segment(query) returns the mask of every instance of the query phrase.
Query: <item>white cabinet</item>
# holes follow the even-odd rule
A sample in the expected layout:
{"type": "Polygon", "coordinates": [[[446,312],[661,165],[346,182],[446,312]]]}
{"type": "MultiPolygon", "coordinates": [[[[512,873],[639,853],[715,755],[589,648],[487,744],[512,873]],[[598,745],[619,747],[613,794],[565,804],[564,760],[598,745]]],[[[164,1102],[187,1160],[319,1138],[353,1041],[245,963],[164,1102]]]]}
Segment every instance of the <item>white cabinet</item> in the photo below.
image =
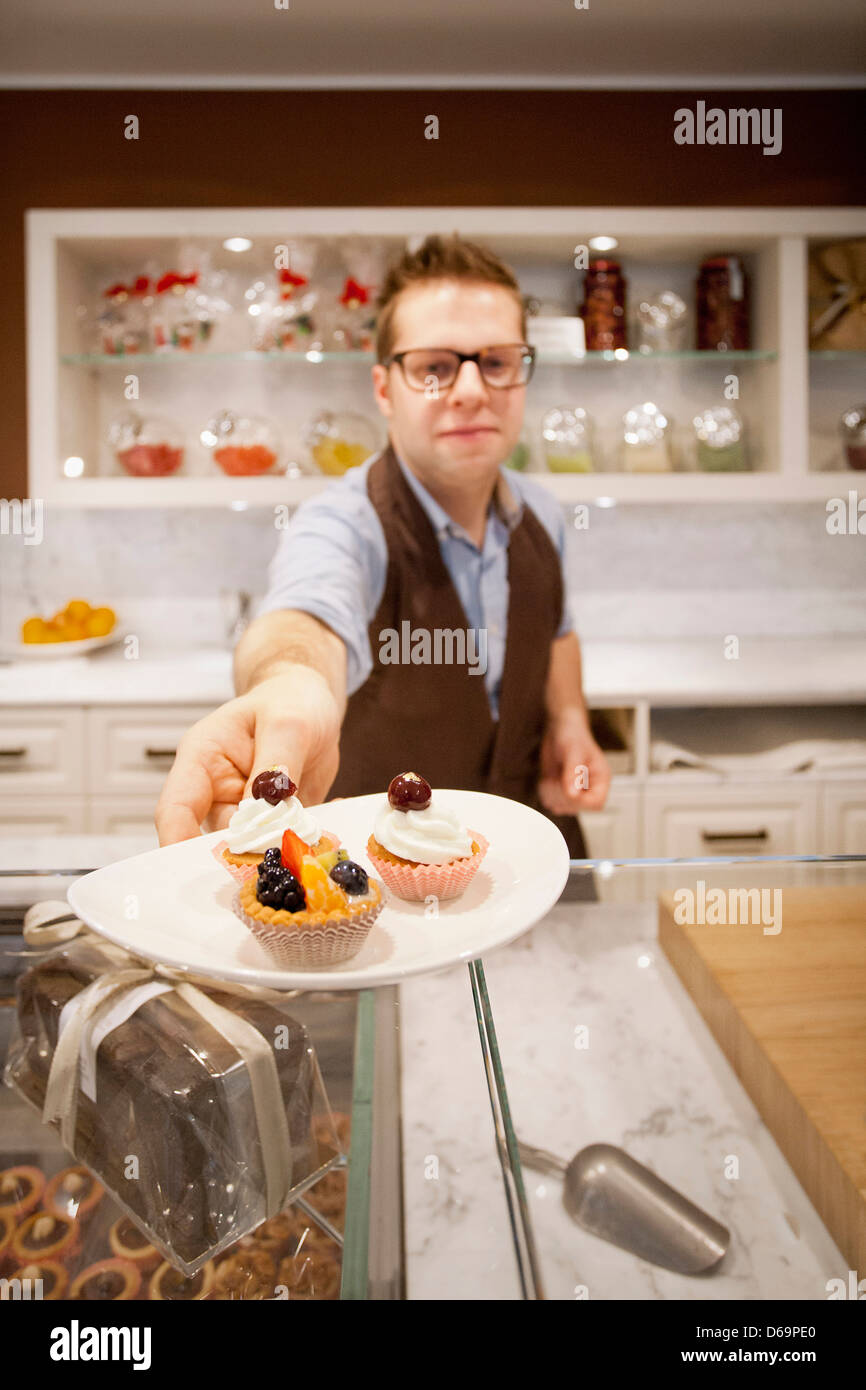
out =
{"type": "Polygon", "coordinates": [[[13,794],[33,796],[80,792],[84,772],[83,753],[83,737],[84,715],[81,709],[19,707],[9,706],[0,710],[0,803],[13,794]]]}
{"type": "Polygon", "coordinates": [[[212,707],[159,707],[149,705],[140,707],[131,706],[90,708],[87,715],[90,756],[89,791],[96,796],[103,794],[152,794],[155,801],[173,762],[179,741],[190,726],[211,711],[212,707]]]}
{"type": "Polygon", "coordinates": [[[826,783],[822,790],[822,821],[821,852],[828,854],[866,854],[866,780],[849,782],[826,783]]]}
{"type": "Polygon", "coordinates": [[[606,805],[601,811],[583,812],[579,817],[589,857],[595,859],[623,859],[640,857],[642,853],[641,808],[641,795],[639,789],[628,787],[620,787],[614,779],[606,805]]]}
{"type": "Polygon", "coordinates": [[[212,706],[148,706],[87,707],[11,707],[0,708],[0,835],[96,833],[151,834],[158,844],[153,819],[156,803],[183,733],[196,721],[212,710],[212,706]]]}
{"type": "Polygon", "coordinates": [[[818,788],[814,782],[798,782],[793,778],[775,783],[741,784],[700,782],[682,786],[666,780],[664,785],[647,785],[644,791],[644,853],[649,857],[705,857],[715,855],[757,855],[818,853],[818,788]]]}

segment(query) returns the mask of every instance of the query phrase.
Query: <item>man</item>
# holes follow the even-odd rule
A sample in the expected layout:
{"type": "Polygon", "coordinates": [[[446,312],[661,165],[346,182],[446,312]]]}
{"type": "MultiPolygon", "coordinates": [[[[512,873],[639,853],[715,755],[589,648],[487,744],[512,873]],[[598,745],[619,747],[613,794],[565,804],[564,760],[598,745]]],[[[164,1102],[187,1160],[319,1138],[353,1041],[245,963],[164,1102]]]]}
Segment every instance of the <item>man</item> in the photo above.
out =
{"type": "Polygon", "coordinates": [[[389,422],[389,447],[297,510],[271,562],[269,594],[234,652],[235,698],[194,725],[182,739],[154,817],[162,845],[224,827],[256,774],[273,763],[287,764],[304,803],[383,790],[396,773],[414,769],[436,786],[490,791],[532,804],[556,820],[574,857],[586,857],[576,813],[604,805],[611,775],[592,734],[582,693],[580,647],[567,610],[563,563],[565,528],[560,507],[540,485],[500,467],[519,440],[532,362],[520,289],[511,271],[487,249],[455,238],[430,237],[391,269],[380,296],[373,384],[378,407],[389,422]]]}

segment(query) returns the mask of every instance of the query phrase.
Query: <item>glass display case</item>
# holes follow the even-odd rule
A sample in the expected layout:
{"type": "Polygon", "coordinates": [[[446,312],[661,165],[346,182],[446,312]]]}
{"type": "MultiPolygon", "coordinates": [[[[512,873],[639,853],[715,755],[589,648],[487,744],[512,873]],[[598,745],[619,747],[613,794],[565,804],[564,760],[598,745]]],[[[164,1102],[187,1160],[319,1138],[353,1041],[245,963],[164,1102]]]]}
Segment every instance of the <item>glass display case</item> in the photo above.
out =
{"type": "MultiPolygon", "coordinates": [[[[210,1298],[715,1300],[826,1299],[832,1282],[864,1267],[866,1063],[866,853],[843,856],[712,856],[689,860],[573,861],[560,901],[533,929],[489,957],[373,991],[292,992],[292,1012],[309,1028],[343,1150],[335,1168],[301,1194],[285,1218],[231,1247],[210,1298]],[[709,1241],[701,1269],[676,1266],[684,1210],[709,1241]],[[263,1251],[293,1284],[232,1278],[263,1251]]],[[[11,838],[0,843],[1,954],[0,1043],[4,1056],[14,1014],[15,978],[32,959],[21,935],[23,913],[35,901],[61,901],[76,876],[123,853],[103,836],[103,854],[76,864],[58,850],[54,863],[39,863],[11,838]]],[[[55,1136],[14,1092],[0,1090],[0,1176],[24,1167],[47,1182],[72,1163],[55,1136]]],[[[89,1263],[111,1262],[120,1214],[106,1208],[87,1246],[89,1263]]],[[[153,1298],[154,1265],[135,1296],[153,1298]]],[[[201,1297],[179,1288],[163,1269],[171,1297],[201,1297]]],[[[73,1281],[82,1271],[71,1260],[63,1275],[73,1281]]]]}

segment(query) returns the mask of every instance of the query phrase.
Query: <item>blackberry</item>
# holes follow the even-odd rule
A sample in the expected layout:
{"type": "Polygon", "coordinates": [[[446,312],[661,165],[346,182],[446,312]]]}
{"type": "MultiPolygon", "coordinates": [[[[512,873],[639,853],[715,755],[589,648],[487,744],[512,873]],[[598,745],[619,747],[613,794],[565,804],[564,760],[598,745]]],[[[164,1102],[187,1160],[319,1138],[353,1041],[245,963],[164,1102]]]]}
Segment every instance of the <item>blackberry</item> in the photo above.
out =
{"type": "Polygon", "coordinates": [[[273,847],[266,850],[264,854],[263,861],[264,865],[271,866],[282,867],[281,852],[280,847],[273,847]]]}
{"type": "Polygon", "coordinates": [[[294,912],[302,910],[306,905],[304,891],[298,879],[287,869],[283,869],[277,874],[272,874],[268,880],[263,881],[260,874],[256,895],[260,903],[273,908],[294,912]]]}
{"type": "Polygon", "coordinates": [[[354,861],[347,859],[334,864],[330,872],[330,878],[347,893],[352,896],[366,894],[368,890],[368,876],[365,870],[354,861]]]}

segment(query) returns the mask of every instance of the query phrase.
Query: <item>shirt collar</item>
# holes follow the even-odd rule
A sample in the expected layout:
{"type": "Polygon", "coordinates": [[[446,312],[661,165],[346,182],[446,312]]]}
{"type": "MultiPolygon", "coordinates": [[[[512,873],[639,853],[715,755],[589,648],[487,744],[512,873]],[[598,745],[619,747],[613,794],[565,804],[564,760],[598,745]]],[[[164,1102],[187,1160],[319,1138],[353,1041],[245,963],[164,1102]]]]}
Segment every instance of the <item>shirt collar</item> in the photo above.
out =
{"type": "MultiPolygon", "coordinates": [[[[395,457],[407,482],[430,520],[438,539],[448,535],[466,538],[466,532],[450,516],[402,460],[395,450],[395,457]]],[[[500,467],[492,501],[492,506],[510,534],[522,518],[523,504],[505,477],[504,468],[500,467]]]]}

